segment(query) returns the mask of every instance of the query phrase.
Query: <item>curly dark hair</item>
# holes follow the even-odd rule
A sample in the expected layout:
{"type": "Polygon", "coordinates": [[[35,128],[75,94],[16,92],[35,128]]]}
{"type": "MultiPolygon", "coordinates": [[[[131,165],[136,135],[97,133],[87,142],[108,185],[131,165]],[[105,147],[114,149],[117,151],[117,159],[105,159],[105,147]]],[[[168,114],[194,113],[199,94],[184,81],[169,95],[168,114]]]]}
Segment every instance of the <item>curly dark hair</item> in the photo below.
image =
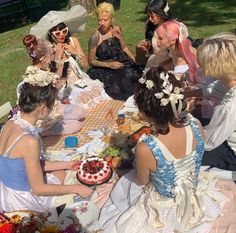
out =
{"type": "Polygon", "coordinates": [[[51,84],[48,85],[43,87],[35,86],[32,85],[28,83],[25,83],[21,86],[20,93],[18,104],[22,112],[29,113],[35,110],[39,104],[44,103],[48,108],[52,108],[53,105],[55,101],[57,94],[57,89],[51,84]]]}
{"type": "MultiPolygon", "coordinates": [[[[62,22],[60,23],[49,30],[48,35],[48,40],[52,43],[58,42],[56,40],[56,39],[52,33],[54,31],[58,30],[62,30],[67,27],[65,23],[62,22]]],[[[68,32],[65,38],[65,43],[69,44],[71,35],[69,31],[68,32]]]]}
{"type": "MultiPolygon", "coordinates": [[[[186,124],[185,119],[176,119],[171,106],[170,102],[165,106],[161,106],[161,99],[156,98],[155,94],[160,92],[164,89],[162,85],[164,81],[160,78],[160,75],[163,71],[166,75],[167,71],[163,67],[157,66],[149,69],[146,74],[145,77],[146,80],[151,80],[154,84],[153,88],[149,89],[147,88],[145,83],[138,83],[138,84],[135,90],[134,97],[137,106],[140,112],[145,114],[147,117],[151,118],[154,123],[158,127],[157,132],[161,134],[166,134],[169,132],[169,128],[168,124],[170,123],[176,127],[182,127],[186,124]]],[[[169,82],[173,85],[173,89],[177,87],[181,88],[181,84],[175,77],[172,73],[168,73],[169,77],[169,82]]],[[[183,104],[183,110],[187,107],[186,102],[182,100],[183,104]]],[[[170,95],[164,94],[163,98],[168,98],[170,95]]],[[[178,108],[179,101],[175,107],[178,108]]]]}

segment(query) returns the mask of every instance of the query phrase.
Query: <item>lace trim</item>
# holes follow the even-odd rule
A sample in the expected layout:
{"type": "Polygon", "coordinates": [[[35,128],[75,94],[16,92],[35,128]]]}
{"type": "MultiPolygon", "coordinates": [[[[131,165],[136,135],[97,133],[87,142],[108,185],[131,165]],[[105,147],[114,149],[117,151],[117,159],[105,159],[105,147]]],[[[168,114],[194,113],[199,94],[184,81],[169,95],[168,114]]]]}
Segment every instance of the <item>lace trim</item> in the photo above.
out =
{"type": "Polygon", "coordinates": [[[10,119],[14,121],[14,123],[18,124],[21,128],[23,130],[30,133],[30,134],[35,136],[40,138],[39,133],[42,133],[42,129],[36,127],[31,124],[27,121],[23,119],[19,116],[18,115],[14,115],[12,119],[10,119]]]}
{"type": "Polygon", "coordinates": [[[236,86],[233,87],[228,90],[228,91],[225,95],[222,101],[223,104],[225,104],[231,101],[232,98],[234,97],[236,89],[236,86]]]}

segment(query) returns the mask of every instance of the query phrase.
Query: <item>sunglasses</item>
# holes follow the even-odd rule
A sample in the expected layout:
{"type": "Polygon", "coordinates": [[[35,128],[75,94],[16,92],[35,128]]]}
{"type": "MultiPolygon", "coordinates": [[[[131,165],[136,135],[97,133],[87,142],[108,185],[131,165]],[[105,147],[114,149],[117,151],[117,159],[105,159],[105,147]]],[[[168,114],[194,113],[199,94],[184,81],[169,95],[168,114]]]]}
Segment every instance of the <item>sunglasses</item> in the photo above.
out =
{"type": "Polygon", "coordinates": [[[56,37],[59,37],[65,35],[63,36],[67,35],[68,31],[68,27],[65,28],[61,30],[53,31],[52,30],[52,34],[56,37]]]}

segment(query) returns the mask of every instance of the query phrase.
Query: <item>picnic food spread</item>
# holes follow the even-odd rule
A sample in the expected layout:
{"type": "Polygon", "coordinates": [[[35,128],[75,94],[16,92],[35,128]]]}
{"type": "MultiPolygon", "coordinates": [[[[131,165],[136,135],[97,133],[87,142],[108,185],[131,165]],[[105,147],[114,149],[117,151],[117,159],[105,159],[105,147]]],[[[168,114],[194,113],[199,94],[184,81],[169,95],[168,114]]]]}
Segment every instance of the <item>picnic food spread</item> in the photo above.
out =
{"type": "Polygon", "coordinates": [[[98,185],[108,181],[110,178],[112,174],[112,170],[111,167],[108,162],[101,158],[96,157],[92,157],[87,159],[81,162],[76,176],[79,181],[87,185],[98,185]]]}

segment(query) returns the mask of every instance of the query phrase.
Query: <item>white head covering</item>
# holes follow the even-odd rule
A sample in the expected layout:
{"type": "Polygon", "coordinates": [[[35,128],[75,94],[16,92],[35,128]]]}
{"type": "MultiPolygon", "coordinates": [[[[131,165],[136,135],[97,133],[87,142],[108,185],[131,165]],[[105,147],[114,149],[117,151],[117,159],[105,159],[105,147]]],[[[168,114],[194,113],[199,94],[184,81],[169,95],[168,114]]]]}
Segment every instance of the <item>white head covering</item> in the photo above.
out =
{"type": "Polygon", "coordinates": [[[45,15],[41,18],[37,24],[31,28],[30,33],[34,35],[38,38],[45,39],[47,38],[47,34],[50,29],[63,22],[64,23],[68,26],[69,30],[72,34],[76,32],[82,32],[84,29],[86,24],[87,18],[87,12],[85,8],[80,5],[76,5],[72,7],[67,11],[50,11],[45,15]]]}
{"type": "Polygon", "coordinates": [[[50,83],[54,83],[58,78],[58,75],[49,71],[42,70],[36,66],[30,66],[27,66],[25,73],[22,77],[23,77],[23,81],[22,81],[18,84],[16,90],[17,98],[18,100],[21,92],[21,89],[24,83],[28,83],[34,86],[38,86],[41,87],[49,85],[50,83]]]}

